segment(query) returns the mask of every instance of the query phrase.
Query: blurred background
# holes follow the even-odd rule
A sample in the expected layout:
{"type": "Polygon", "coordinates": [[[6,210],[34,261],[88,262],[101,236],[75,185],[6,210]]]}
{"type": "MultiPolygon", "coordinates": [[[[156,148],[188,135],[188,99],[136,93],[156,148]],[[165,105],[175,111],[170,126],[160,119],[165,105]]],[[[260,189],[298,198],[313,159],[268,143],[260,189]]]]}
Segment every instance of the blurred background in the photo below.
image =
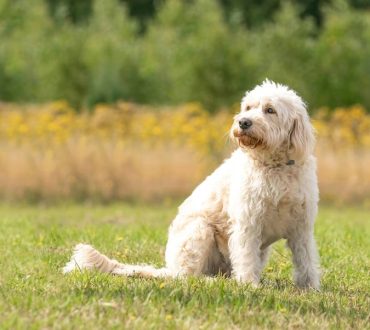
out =
{"type": "Polygon", "coordinates": [[[117,200],[150,201],[176,200],[184,197],[235,148],[228,138],[228,130],[244,92],[267,78],[289,85],[306,100],[317,134],[318,171],[322,201],[337,204],[346,203],[370,205],[370,0],[258,0],[130,0],[0,0],[0,199],[12,201],[29,201],[88,200],[106,202],[117,200]]]}

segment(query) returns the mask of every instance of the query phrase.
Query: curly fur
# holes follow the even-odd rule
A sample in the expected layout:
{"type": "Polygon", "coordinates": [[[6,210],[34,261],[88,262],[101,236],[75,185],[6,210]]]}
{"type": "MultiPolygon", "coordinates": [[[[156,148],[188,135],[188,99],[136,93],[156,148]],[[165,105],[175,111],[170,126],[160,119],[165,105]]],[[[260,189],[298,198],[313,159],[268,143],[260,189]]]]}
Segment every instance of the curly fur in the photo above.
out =
{"type": "Polygon", "coordinates": [[[218,168],[200,184],[179,208],[178,214],[170,226],[165,258],[166,262],[165,268],[158,269],[147,265],[127,265],[105,257],[89,245],[78,244],[72,258],[63,270],[68,273],[74,269],[95,268],[101,271],[127,276],[168,277],[191,275],[210,275],[223,274],[232,276],[241,282],[247,282],[258,285],[263,268],[268,258],[270,244],[280,239],[286,239],[292,252],[295,271],[294,278],[297,286],[319,288],[320,283],[317,251],[313,233],[318,201],[318,191],[316,173],[316,161],[313,155],[314,142],[314,134],[304,102],[294,91],[285,86],[267,80],[245,95],[242,101],[240,113],[236,115],[230,131],[232,138],[240,147],[218,168]],[[246,129],[241,127],[240,121],[247,119],[253,124],[246,129]]]}

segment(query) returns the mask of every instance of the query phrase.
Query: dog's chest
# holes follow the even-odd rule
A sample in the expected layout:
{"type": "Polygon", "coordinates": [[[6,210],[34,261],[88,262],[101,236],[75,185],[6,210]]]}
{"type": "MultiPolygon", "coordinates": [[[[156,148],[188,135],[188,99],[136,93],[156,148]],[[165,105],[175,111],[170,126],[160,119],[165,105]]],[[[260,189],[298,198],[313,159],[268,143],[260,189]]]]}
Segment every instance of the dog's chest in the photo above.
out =
{"type": "Polygon", "coordinates": [[[240,199],[250,204],[256,203],[257,204],[269,203],[277,206],[280,202],[287,203],[287,202],[301,198],[302,187],[299,170],[294,168],[289,168],[286,167],[282,168],[259,170],[253,171],[253,168],[243,173],[237,172],[235,174],[232,178],[230,189],[231,198],[240,199]]]}
{"type": "Polygon", "coordinates": [[[260,223],[262,226],[262,244],[266,246],[281,238],[286,238],[291,230],[293,230],[301,219],[305,206],[304,199],[304,195],[298,172],[293,169],[287,172],[274,171],[269,175],[265,176],[266,194],[261,196],[264,201],[260,216],[260,223]]]}
{"type": "Polygon", "coordinates": [[[263,234],[267,240],[284,237],[292,226],[304,206],[304,196],[298,170],[293,168],[291,169],[283,168],[281,169],[270,169],[263,171],[250,171],[246,173],[235,175],[231,184],[230,195],[230,206],[231,216],[237,219],[244,219],[252,224],[261,225],[263,234]]]}
{"type": "Polygon", "coordinates": [[[267,246],[279,239],[288,237],[290,232],[297,226],[298,222],[302,221],[302,217],[304,213],[305,203],[302,201],[297,199],[293,200],[293,199],[284,198],[276,205],[271,204],[267,203],[265,209],[261,214],[259,219],[259,223],[261,226],[262,238],[262,242],[263,246],[267,246]]]}

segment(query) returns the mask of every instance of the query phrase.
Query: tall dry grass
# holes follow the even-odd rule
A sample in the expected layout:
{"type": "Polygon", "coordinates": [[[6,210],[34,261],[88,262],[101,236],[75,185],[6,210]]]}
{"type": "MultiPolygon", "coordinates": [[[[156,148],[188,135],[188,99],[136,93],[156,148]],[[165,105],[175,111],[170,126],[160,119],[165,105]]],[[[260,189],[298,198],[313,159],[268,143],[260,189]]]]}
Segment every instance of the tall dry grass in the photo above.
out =
{"type": "Polygon", "coordinates": [[[316,153],[318,164],[318,175],[320,191],[320,200],[325,201],[332,202],[336,204],[347,203],[359,203],[370,206],[370,150],[366,149],[352,149],[338,152],[325,148],[318,147],[316,153]]]}
{"type": "Polygon", "coordinates": [[[197,154],[186,148],[180,149],[170,145],[150,148],[142,145],[132,146],[122,146],[117,144],[98,141],[82,144],[72,140],[68,143],[52,150],[40,149],[31,149],[27,147],[2,146],[0,152],[0,195],[2,199],[11,200],[31,200],[29,201],[68,199],[90,199],[104,201],[110,201],[119,199],[132,200],[147,200],[154,201],[168,197],[175,198],[183,197],[197,184],[206,171],[207,161],[200,158],[197,154]]]}
{"type": "MultiPolygon", "coordinates": [[[[31,200],[88,199],[106,201],[121,199],[154,201],[169,198],[183,198],[230,153],[233,147],[228,141],[227,136],[232,114],[224,112],[212,117],[197,105],[192,104],[171,110],[154,110],[126,104],[117,105],[113,107],[101,106],[92,113],[76,114],[64,103],[53,104],[34,109],[21,109],[13,106],[0,108],[0,198],[8,200],[31,200]]],[[[339,109],[332,114],[321,110],[313,121],[318,133],[317,155],[321,200],[338,203],[351,202],[370,204],[370,118],[360,106],[349,109],[339,109]]]]}

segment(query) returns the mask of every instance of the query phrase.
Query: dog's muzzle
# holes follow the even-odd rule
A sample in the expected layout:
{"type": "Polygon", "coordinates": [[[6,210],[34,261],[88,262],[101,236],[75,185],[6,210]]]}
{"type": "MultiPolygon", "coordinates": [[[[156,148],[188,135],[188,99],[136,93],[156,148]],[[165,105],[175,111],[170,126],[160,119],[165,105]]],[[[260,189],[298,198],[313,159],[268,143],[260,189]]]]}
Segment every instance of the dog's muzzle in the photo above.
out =
{"type": "Polygon", "coordinates": [[[254,135],[253,130],[249,129],[252,127],[253,123],[251,119],[245,118],[240,118],[235,124],[233,129],[232,130],[232,135],[237,142],[239,146],[244,147],[256,148],[256,147],[261,145],[264,144],[263,140],[255,136],[254,135]]]}

